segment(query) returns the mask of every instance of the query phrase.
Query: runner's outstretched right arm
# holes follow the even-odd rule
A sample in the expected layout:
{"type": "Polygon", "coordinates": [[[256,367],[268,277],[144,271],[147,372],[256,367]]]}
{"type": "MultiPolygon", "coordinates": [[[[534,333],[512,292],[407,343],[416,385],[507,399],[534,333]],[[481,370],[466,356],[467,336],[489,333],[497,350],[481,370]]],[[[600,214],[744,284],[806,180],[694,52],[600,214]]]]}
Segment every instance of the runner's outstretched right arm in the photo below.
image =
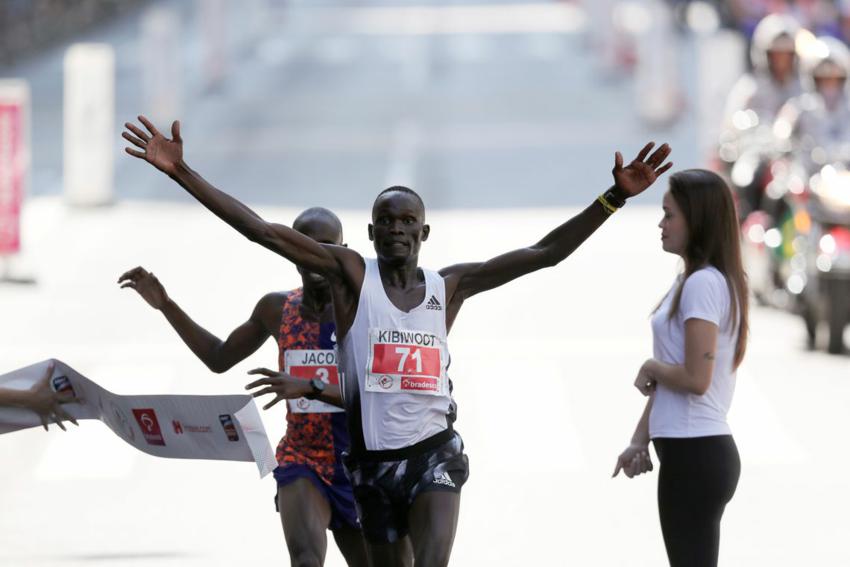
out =
{"type": "MultiPolygon", "coordinates": [[[[554,229],[535,244],[508,252],[484,262],[457,264],[440,270],[440,274],[446,279],[447,295],[454,304],[476,294],[498,287],[515,279],[543,268],[556,265],[568,257],[608,219],[613,212],[598,199],[584,210],[554,229]]],[[[672,162],[665,163],[671,151],[667,144],[663,144],[653,152],[654,143],[650,142],[639,152],[634,160],[624,166],[623,156],[617,151],[615,155],[615,164],[612,172],[615,183],[610,190],[624,201],[643,192],[655,182],[657,178],[672,167],[672,162]]]]}
{"type": "Polygon", "coordinates": [[[344,275],[343,260],[360,262],[359,254],[344,247],[321,244],[287,226],[268,222],[239,201],[214,187],[184,162],[179,121],[172,123],[172,139],[167,139],[144,116],[139,116],[139,121],[144,125],[148,132],[130,123],[124,123],[127,130],[121,135],[140,150],[125,148],[128,154],[148,162],[171,177],[214,214],[252,241],[256,242],[302,267],[331,279],[341,279],[344,275]]]}

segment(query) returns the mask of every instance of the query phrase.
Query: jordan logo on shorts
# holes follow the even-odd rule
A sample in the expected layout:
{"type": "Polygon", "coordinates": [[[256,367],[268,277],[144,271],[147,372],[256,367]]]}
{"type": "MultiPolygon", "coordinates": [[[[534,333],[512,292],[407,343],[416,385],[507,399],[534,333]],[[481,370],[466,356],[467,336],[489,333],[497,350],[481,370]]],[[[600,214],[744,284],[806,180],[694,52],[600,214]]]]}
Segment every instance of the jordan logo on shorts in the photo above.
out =
{"type": "Polygon", "coordinates": [[[442,307],[440,303],[434,295],[432,295],[428,302],[426,306],[426,309],[433,310],[442,310],[442,307]]]}
{"type": "Polygon", "coordinates": [[[456,488],[455,484],[452,480],[447,472],[441,472],[436,474],[433,483],[435,484],[444,485],[449,487],[456,488]]]}

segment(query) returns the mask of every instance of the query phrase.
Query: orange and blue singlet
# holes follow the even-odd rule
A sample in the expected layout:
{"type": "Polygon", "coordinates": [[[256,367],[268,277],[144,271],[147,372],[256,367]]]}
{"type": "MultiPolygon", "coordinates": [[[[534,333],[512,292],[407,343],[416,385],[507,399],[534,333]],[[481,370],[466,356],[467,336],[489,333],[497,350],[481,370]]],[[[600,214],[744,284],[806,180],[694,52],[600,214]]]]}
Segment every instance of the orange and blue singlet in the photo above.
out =
{"type": "MultiPolygon", "coordinates": [[[[277,468],[274,473],[280,487],[300,478],[307,477],[328,497],[334,510],[334,517],[331,527],[340,522],[351,525],[356,521],[350,483],[345,474],[342,462],[342,453],[349,448],[349,437],[344,412],[328,413],[295,413],[287,407],[287,429],[276,450],[277,468]]],[[[333,349],[335,345],[335,324],[304,320],[301,315],[303,290],[299,288],[286,293],[283,303],[278,342],[280,371],[285,371],[285,354],[287,350],[306,350],[333,349]]]]}

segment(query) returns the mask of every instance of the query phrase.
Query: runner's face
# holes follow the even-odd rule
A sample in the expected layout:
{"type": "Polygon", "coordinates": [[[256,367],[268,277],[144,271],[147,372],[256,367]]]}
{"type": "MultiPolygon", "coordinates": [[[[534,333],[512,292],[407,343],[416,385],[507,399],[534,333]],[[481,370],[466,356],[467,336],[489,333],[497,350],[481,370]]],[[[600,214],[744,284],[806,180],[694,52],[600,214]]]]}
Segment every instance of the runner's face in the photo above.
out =
{"type": "Polygon", "coordinates": [[[684,216],[675,200],[669,191],[664,194],[662,205],[664,214],[658,226],[661,230],[662,247],[664,251],[681,256],[683,256],[686,250],[688,237],[688,229],[684,216]]]}
{"type": "Polygon", "coordinates": [[[394,191],[383,195],[375,203],[372,213],[372,222],[369,226],[369,238],[373,241],[376,252],[379,258],[392,263],[398,263],[417,257],[422,241],[427,239],[429,232],[429,226],[424,223],[424,209],[419,201],[412,195],[402,192],[394,191]]]}
{"type": "MultiPolygon", "coordinates": [[[[297,230],[303,234],[320,243],[325,244],[342,245],[342,236],[335,224],[328,220],[320,217],[315,217],[299,223],[297,230]]],[[[301,275],[304,285],[310,285],[318,287],[328,286],[327,280],[319,274],[307,271],[298,266],[298,270],[301,275]]]]}

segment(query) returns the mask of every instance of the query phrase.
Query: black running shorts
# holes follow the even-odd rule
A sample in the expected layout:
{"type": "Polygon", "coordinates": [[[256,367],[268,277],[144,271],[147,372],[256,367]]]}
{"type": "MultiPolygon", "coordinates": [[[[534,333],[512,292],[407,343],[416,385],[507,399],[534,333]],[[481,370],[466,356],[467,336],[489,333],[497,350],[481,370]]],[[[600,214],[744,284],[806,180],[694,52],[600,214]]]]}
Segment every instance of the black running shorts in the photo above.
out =
{"type": "Polygon", "coordinates": [[[464,445],[460,436],[450,428],[412,446],[397,450],[373,451],[347,455],[344,460],[348,474],[353,486],[355,503],[365,538],[370,543],[380,544],[394,542],[406,536],[409,530],[408,517],[411,505],[419,494],[431,491],[446,491],[459,493],[468,476],[468,458],[463,452],[464,445]]]}

